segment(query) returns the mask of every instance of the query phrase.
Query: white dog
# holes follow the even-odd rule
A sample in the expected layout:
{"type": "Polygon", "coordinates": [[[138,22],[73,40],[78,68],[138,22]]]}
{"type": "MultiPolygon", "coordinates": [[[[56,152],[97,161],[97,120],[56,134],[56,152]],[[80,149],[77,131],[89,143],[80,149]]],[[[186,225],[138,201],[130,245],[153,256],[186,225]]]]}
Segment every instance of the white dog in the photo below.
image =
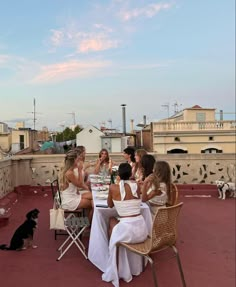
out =
{"type": "Polygon", "coordinates": [[[231,182],[226,183],[223,181],[218,181],[218,180],[214,182],[216,183],[218,190],[219,194],[219,198],[223,200],[225,200],[226,196],[226,192],[229,192],[229,197],[234,197],[235,199],[236,195],[235,183],[231,182]]]}

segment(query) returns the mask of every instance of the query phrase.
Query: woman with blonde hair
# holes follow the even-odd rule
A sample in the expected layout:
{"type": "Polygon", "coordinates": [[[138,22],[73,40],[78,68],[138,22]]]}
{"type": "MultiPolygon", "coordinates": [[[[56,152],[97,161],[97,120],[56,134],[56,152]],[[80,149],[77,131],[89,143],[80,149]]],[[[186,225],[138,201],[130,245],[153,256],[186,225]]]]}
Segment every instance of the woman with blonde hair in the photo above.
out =
{"type": "MultiPolygon", "coordinates": [[[[74,148],[74,152],[75,151],[77,152],[77,156],[83,163],[83,169],[82,169],[84,184],[83,183],[83,188],[79,188],[79,192],[82,193],[90,191],[90,185],[88,181],[88,174],[86,170],[89,166],[85,164],[86,149],[84,145],[83,147],[82,145],[74,148]]],[[[76,169],[74,169],[74,173],[78,178],[78,170],[76,169]]]]}
{"type": "Polygon", "coordinates": [[[147,154],[147,151],[144,149],[137,149],[135,152],[135,164],[133,168],[132,169],[132,178],[136,180],[137,182],[141,182],[143,179],[143,172],[144,172],[143,168],[141,164],[141,160],[143,156],[147,154]]]}
{"type": "Polygon", "coordinates": [[[107,149],[103,148],[99,153],[99,158],[97,160],[95,167],[94,173],[97,174],[101,173],[103,175],[111,175],[112,171],[112,167],[113,163],[110,157],[107,149]]]}
{"type": "Polygon", "coordinates": [[[78,156],[76,150],[70,150],[66,155],[64,163],[64,166],[60,175],[60,182],[61,198],[62,202],[61,207],[64,209],[73,211],[79,208],[85,208],[90,209],[89,217],[91,223],[92,215],[93,202],[92,199],[92,193],[88,192],[81,194],[78,193],[78,188],[84,188],[83,169],[83,162],[78,156]],[[78,175],[79,176],[75,175],[75,170],[78,175]]]}
{"type": "Polygon", "coordinates": [[[144,181],[144,183],[142,189],[142,200],[143,202],[147,202],[149,204],[152,215],[154,216],[160,207],[166,206],[167,202],[169,197],[170,199],[171,181],[171,170],[169,164],[165,161],[156,161],[154,165],[153,171],[144,181]]]}

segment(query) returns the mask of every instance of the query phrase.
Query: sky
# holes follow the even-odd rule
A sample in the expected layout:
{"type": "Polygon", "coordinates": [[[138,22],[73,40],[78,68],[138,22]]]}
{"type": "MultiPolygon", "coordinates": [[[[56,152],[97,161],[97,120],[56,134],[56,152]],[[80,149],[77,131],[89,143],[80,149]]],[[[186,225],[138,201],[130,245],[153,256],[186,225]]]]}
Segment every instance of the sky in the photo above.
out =
{"type": "Polygon", "coordinates": [[[36,130],[46,126],[49,130],[58,131],[75,123],[85,127],[91,124],[97,127],[102,125],[122,131],[122,104],[126,104],[126,130],[130,130],[130,120],[134,119],[134,127],[142,121],[145,114],[148,122],[163,119],[177,111],[197,105],[206,108],[215,108],[218,116],[220,109],[224,111],[224,119],[235,119],[235,0],[165,0],[161,1],[137,0],[34,0],[2,0],[0,7],[0,122],[4,122],[14,128],[17,121],[24,121],[26,127],[34,128],[34,119],[36,130]],[[33,104],[35,98],[35,115],[33,104]]]}

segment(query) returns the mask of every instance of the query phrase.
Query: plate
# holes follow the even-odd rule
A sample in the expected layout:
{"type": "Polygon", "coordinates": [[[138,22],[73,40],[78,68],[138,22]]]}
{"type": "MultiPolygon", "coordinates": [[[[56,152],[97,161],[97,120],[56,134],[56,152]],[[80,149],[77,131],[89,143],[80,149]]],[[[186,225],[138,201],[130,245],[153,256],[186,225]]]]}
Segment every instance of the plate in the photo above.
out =
{"type": "Polygon", "coordinates": [[[101,185],[97,186],[93,186],[92,189],[96,191],[103,192],[104,192],[108,193],[109,187],[110,186],[104,185],[101,185]]]}
{"type": "Polygon", "coordinates": [[[106,194],[96,194],[96,198],[101,199],[107,199],[108,197],[108,195],[106,194]]]}

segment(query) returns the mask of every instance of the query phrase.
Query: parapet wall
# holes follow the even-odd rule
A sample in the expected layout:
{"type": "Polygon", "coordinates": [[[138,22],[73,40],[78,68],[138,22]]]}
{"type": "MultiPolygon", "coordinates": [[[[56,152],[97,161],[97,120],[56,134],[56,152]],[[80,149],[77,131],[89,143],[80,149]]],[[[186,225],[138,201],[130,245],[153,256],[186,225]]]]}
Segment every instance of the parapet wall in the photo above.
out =
{"type": "MultiPolygon", "coordinates": [[[[228,182],[230,181],[235,182],[235,154],[198,154],[194,155],[186,154],[171,154],[161,155],[153,154],[157,159],[169,162],[172,170],[172,181],[178,184],[214,184],[216,180],[220,179],[228,182]]],[[[22,155],[20,156],[14,156],[10,159],[0,161],[0,198],[2,198],[19,186],[49,186],[51,180],[55,179],[57,176],[63,163],[64,155],[22,155]]],[[[117,165],[118,164],[125,161],[121,153],[111,154],[111,157],[117,165]]],[[[94,163],[97,157],[97,154],[86,154],[86,162],[94,163]]],[[[89,172],[93,173],[93,168],[89,168],[89,172]]]]}

